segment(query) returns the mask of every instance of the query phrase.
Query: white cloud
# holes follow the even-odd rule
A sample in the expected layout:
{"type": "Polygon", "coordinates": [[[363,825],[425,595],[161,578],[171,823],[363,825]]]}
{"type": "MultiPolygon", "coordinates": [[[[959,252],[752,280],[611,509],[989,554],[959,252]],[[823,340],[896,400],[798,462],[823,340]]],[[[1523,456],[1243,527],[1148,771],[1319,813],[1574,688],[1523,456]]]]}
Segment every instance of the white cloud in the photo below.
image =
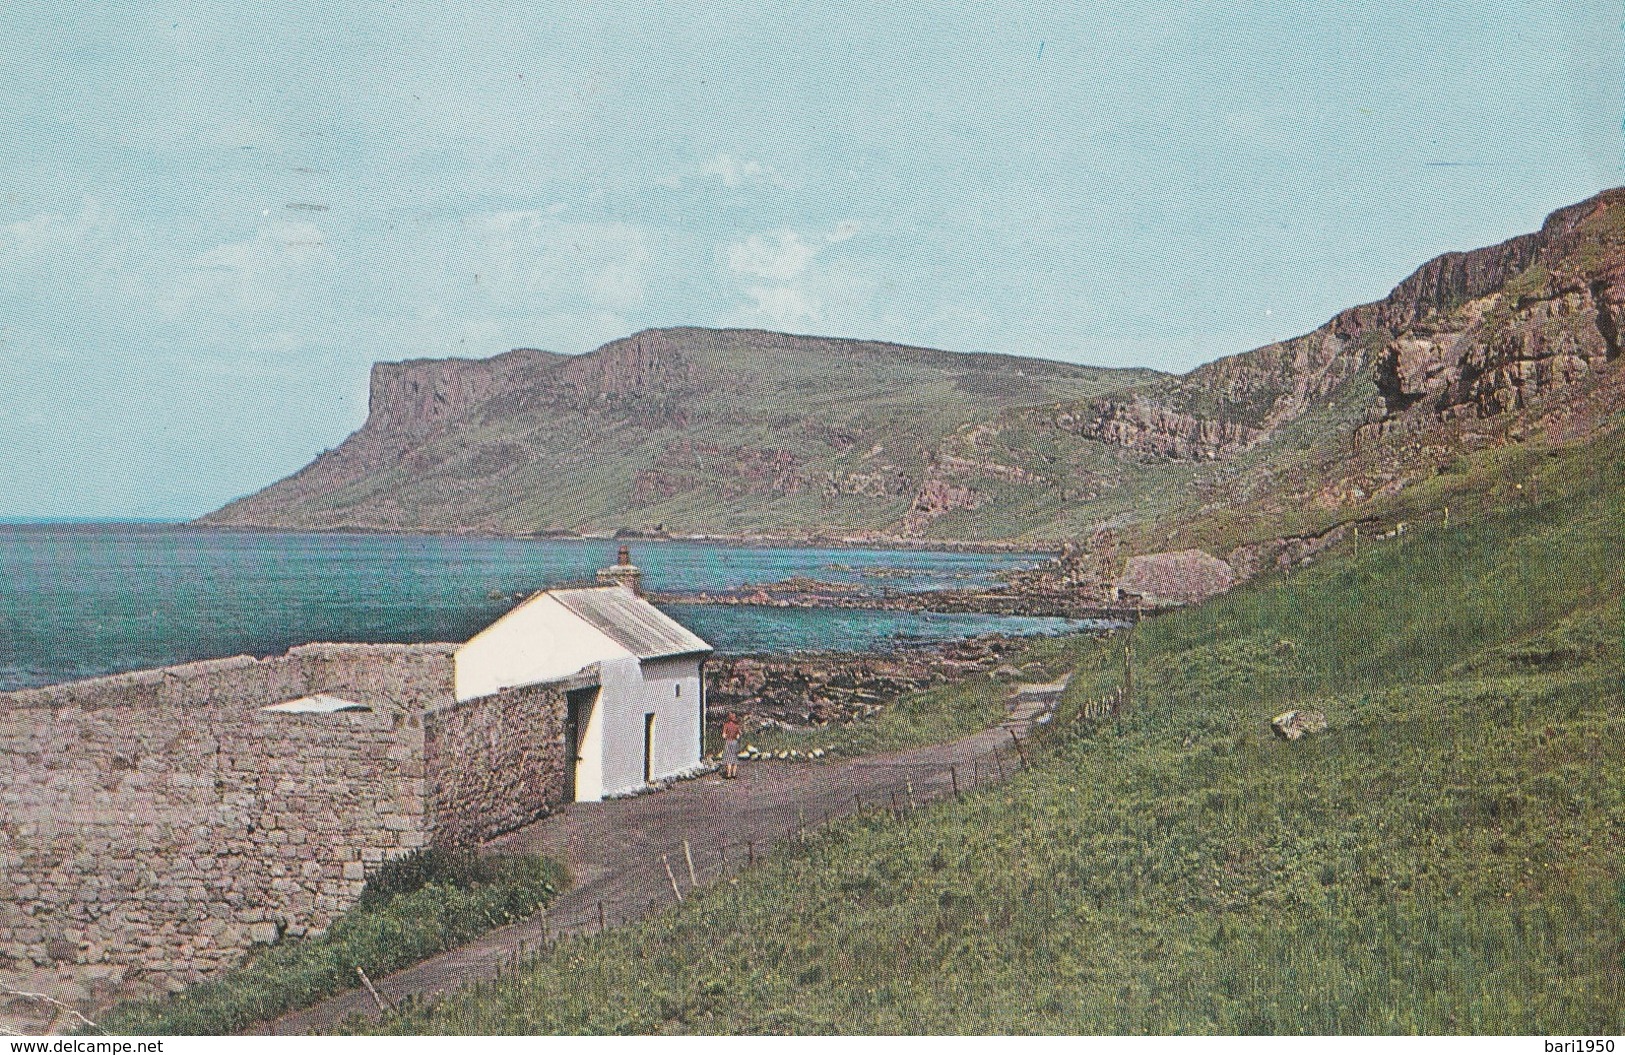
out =
{"type": "Polygon", "coordinates": [[[774,169],[755,160],[737,158],[727,153],[718,153],[703,163],[700,169],[704,174],[717,177],[726,187],[735,188],[747,185],[768,182],[782,186],[782,182],[774,169]]]}
{"type": "Polygon", "coordinates": [[[726,250],[726,257],[729,268],[737,274],[772,279],[787,280],[803,272],[819,251],[820,247],[808,243],[796,231],[783,230],[766,234],[753,234],[728,246],[726,250]]]}
{"type": "Polygon", "coordinates": [[[7,258],[26,257],[44,251],[56,251],[83,242],[92,231],[107,220],[95,199],[87,199],[77,216],[69,217],[59,213],[44,213],[0,227],[0,252],[7,258]]]}
{"type": "Polygon", "coordinates": [[[37,332],[66,324],[79,331],[110,321],[123,330],[137,320],[149,319],[164,283],[184,254],[174,249],[149,226],[130,222],[92,198],[84,198],[78,213],[48,212],[0,226],[0,284],[11,320],[37,332]]]}
{"type": "Polygon", "coordinates": [[[826,245],[847,241],[860,230],[861,226],[857,221],[842,220],[830,233],[810,239],[798,232],[787,229],[751,235],[730,244],[724,252],[730,269],[737,274],[769,279],[788,280],[804,272],[826,245]]]}
{"type": "Polygon", "coordinates": [[[822,305],[817,297],[809,291],[789,286],[772,287],[768,286],[751,286],[744,290],[753,302],[750,312],[756,319],[766,321],[775,328],[788,329],[819,321],[823,316],[822,305]]]}
{"type": "Polygon", "coordinates": [[[446,256],[446,273],[440,278],[440,296],[447,290],[466,290],[469,295],[493,308],[529,313],[541,307],[583,306],[597,312],[622,313],[644,304],[650,279],[654,236],[644,227],[626,223],[566,223],[547,211],[526,210],[471,215],[462,221],[462,231],[447,234],[453,248],[446,256]]]}
{"type": "Polygon", "coordinates": [[[853,220],[843,220],[838,223],[833,231],[825,239],[832,244],[848,240],[856,234],[861,228],[861,224],[853,220]]]}
{"type": "Polygon", "coordinates": [[[748,302],[725,316],[724,325],[765,326],[775,329],[804,331],[812,329],[849,334],[874,332],[875,321],[872,307],[877,284],[866,276],[837,263],[813,269],[791,281],[777,284],[757,283],[745,286],[741,292],[748,302]]]}
{"type": "Polygon", "coordinates": [[[161,311],[171,318],[194,315],[200,323],[212,318],[230,325],[240,323],[244,317],[298,315],[328,304],[325,272],[334,260],[323,228],[309,221],[280,221],[262,225],[252,237],[214,247],[195,256],[157,303],[161,311]]]}
{"type": "Polygon", "coordinates": [[[487,234],[504,234],[519,230],[538,230],[548,222],[547,214],[539,210],[511,210],[506,211],[477,214],[464,218],[462,222],[465,227],[476,232],[487,234]]]}
{"type": "Polygon", "coordinates": [[[787,229],[749,235],[724,247],[720,255],[739,284],[739,292],[746,301],[727,316],[726,325],[764,325],[781,329],[853,325],[866,315],[876,285],[839,259],[825,260],[820,256],[828,247],[850,240],[861,227],[856,221],[843,221],[828,233],[809,236],[787,229]]]}

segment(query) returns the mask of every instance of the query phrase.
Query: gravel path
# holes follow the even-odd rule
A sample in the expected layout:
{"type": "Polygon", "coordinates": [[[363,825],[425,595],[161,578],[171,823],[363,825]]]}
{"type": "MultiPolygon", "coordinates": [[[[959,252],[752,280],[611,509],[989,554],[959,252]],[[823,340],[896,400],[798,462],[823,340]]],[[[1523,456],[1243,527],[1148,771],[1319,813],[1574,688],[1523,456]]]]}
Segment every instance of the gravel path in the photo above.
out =
{"type": "MultiPolygon", "coordinates": [[[[692,885],[684,843],[686,839],[700,887],[748,864],[754,856],[806,829],[860,809],[903,808],[952,795],[956,779],[961,790],[1001,779],[1022,763],[1017,740],[1054,706],[1066,682],[1018,686],[1011,696],[1007,721],[957,741],[889,754],[815,763],[756,762],[740,765],[740,778],[727,782],[714,774],[682,782],[662,792],[603,803],[574,804],[488,844],[487,849],[510,852],[540,852],[566,862],[576,883],[544,911],[374,982],[388,1000],[448,992],[474,980],[494,977],[516,954],[560,934],[589,931],[638,919],[674,901],[673,877],[685,895],[692,885]]],[[[254,1032],[293,1035],[327,1032],[351,1015],[377,1015],[376,1005],[365,991],[357,988],[259,1026],[254,1032]]]]}

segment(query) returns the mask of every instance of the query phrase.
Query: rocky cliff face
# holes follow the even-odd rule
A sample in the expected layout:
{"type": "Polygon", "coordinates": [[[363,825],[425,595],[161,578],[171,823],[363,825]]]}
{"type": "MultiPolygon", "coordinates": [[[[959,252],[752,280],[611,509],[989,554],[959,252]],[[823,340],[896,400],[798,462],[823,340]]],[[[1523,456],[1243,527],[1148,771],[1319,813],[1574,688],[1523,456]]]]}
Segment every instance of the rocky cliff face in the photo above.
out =
{"type": "Polygon", "coordinates": [[[1625,192],[1614,191],[1552,215],[1540,232],[1488,249],[1441,258],[1428,264],[1377,309],[1352,320],[1366,331],[1392,334],[1378,352],[1375,377],[1389,418],[1416,409],[1443,420],[1461,417],[1485,418],[1528,408],[1587,381],[1619,356],[1619,312],[1625,300],[1625,258],[1620,253],[1619,237],[1625,233],[1625,192]]]}
{"type": "Polygon", "coordinates": [[[1214,361],[1180,377],[1172,377],[1129,392],[1056,409],[1049,419],[1055,428],[1149,459],[1194,461],[1230,458],[1272,438],[1282,426],[1323,405],[1358,377],[1366,361],[1358,341],[1328,325],[1308,335],[1214,361]]]}
{"type": "Polygon", "coordinates": [[[1585,381],[1619,355],[1619,326],[1625,299],[1625,192],[1623,188],[1553,213],[1539,231],[1479,250],[1446,254],[1424,264],[1381,301],[1345,311],[1309,335],[1222,359],[1124,396],[1106,396],[1052,412],[1053,426],[1152,459],[1221,460],[1255,447],[1365,375],[1374,378],[1387,419],[1419,407],[1441,421],[1461,416],[1486,417],[1530,408],[1585,381]]]}
{"type": "Polygon", "coordinates": [[[1137,395],[1128,400],[1100,399],[1081,409],[1069,408],[1058,410],[1050,421],[1060,430],[1155,458],[1194,460],[1226,457],[1246,449],[1265,435],[1264,430],[1216,418],[1201,418],[1172,408],[1158,401],[1156,397],[1137,395]]]}
{"type": "Polygon", "coordinates": [[[406,436],[424,436],[447,425],[477,405],[566,360],[564,356],[534,349],[519,349],[484,360],[441,359],[375,363],[371,372],[368,427],[374,432],[406,436]]]}

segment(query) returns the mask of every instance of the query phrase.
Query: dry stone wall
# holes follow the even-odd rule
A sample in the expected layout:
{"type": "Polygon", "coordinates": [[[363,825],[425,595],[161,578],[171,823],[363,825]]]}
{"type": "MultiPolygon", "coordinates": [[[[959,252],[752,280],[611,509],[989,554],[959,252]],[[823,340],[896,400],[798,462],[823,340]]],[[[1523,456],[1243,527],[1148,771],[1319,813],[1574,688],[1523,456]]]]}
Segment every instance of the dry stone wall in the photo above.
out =
{"type": "Polygon", "coordinates": [[[424,716],[427,809],[435,843],[448,845],[473,844],[534,821],[564,801],[566,752],[565,736],[566,682],[503,691],[437,709],[424,716]]]}
{"type": "Polygon", "coordinates": [[[161,987],[184,984],[237,961],[250,945],[325,926],[360,893],[368,867],[428,842],[422,719],[405,700],[450,698],[451,651],[441,646],[311,646],[262,661],[243,657],[0,695],[0,940],[0,979],[54,964],[102,965],[115,983],[138,974],[161,987]],[[374,707],[371,711],[303,715],[262,711],[263,705],[317,692],[333,693],[374,707]]]}
{"type": "Polygon", "coordinates": [[[181,987],[232,965],[253,945],[325,928],[359,896],[370,871],[383,861],[429,844],[471,844],[528,822],[556,807],[563,799],[565,693],[597,680],[592,670],[572,682],[522,688],[458,704],[452,693],[455,645],[310,645],[267,659],[235,657],[0,695],[0,987],[31,988],[44,972],[95,979],[102,991],[126,995],[181,987]],[[339,696],[370,709],[321,713],[266,712],[264,706],[318,693],[339,696]]]}
{"type": "Polygon", "coordinates": [[[410,645],[311,644],[294,648],[286,654],[262,659],[244,656],[179,665],[0,694],[0,709],[9,710],[37,707],[77,707],[87,711],[110,707],[129,709],[167,705],[186,706],[214,705],[253,708],[322,691],[364,703],[422,707],[425,702],[450,697],[456,646],[448,644],[410,645]]]}

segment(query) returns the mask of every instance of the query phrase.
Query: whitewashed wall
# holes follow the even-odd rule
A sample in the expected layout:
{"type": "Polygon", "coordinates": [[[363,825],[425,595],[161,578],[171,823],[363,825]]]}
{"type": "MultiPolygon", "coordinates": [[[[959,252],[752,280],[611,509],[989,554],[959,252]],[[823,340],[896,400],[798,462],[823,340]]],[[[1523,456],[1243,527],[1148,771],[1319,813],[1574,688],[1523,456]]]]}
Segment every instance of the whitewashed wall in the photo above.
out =
{"type": "MultiPolygon", "coordinates": [[[[697,763],[700,753],[700,657],[683,657],[640,662],[633,658],[602,663],[602,693],[589,728],[583,755],[589,759],[602,757],[601,777],[596,795],[586,795],[588,780],[578,781],[578,799],[585,801],[634,789],[644,783],[644,724],[647,713],[656,714],[651,770],[655,780],[670,776],[697,763]]],[[[580,768],[590,768],[590,761],[580,768]]]]}
{"type": "Polygon", "coordinates": [[[458,649],[455,660],[455,694],[459,702],[510,688],[568,677],[600,658],[631,657],[626,649],[584,621],[553,598],[543,593],[519,606],[458,649]]]}

